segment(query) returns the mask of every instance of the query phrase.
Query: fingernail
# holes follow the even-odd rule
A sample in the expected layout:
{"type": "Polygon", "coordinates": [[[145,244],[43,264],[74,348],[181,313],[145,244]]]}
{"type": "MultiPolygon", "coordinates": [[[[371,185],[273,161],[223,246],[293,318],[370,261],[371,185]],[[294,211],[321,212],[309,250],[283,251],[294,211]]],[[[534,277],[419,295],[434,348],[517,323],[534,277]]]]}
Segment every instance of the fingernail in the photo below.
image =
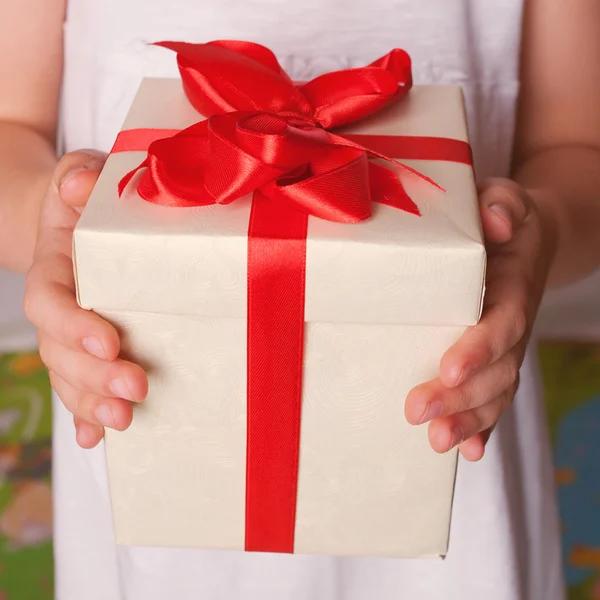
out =
{"type": "Polygon", "coordinates": [[[501,204],[493,204],[489,206],[489,210],[493,212],[505,221],[506,221],[508,225],[512,228],[512,215],[509,209],[505,205],[501,204]]]}
{"type": "Polygon", "coordinates": [[[436,418],[441,415],[443,406],[441,400],[434,400],[429,402],[421,418],[420,423],[421,424],[436,418]]]}
{"type": "Polygon", "coordinates": [[[455,380],[454,385],[457,386],[461,384],[468,379],[475,370],[475,366],[471,365],[465,365],[462,369],[455,380]]]}
{"type": "Polygon", "coordinates": [[[107,427],[114,428],[115,423],[114,418],[110,409],[107,405],[102,404],[97,407],[95,411],[95,416],[99,423],[107,427]]]}
{"type": "Polygon", "coordinates": [[[126,380],[122,378],[112,380],[109,385],[112,394],[117,397],[132,401],[133,398],[126,380]]]}
{"type": "Polygon", "coordinates": [[[452,430],[451,444],[449,450],[455,447],[464,441],[464,432],[462,426],[455,426],[452,430]]]}
{"type": "Polygon", "coordinates": [[[95,356],[102,359],[106,359],[106,353],[104,349],[102,344],[98,338],[92,337],[86,337],[82,339],[82,344],[86,351],[95,356]]]}
{"type": "Polygon", "coordinates": [[[66,186],[68,186],[70,181],[72,180],[74,176],[84,171],[88,170],[87,167],[79,167],[72,170],[65,174],[57,185],[58,188],[62,190],[66,186]]]}

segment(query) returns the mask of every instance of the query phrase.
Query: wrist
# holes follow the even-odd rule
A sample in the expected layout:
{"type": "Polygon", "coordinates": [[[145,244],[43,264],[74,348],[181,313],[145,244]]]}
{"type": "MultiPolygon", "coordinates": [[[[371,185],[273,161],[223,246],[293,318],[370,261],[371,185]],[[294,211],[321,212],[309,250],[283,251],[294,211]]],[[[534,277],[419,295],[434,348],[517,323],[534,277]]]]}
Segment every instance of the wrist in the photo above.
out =
{"type": "Polygon", "coordinates": [[[550,274],[557,254],[559,250],[561,233],[561,223],[564,223],[561,214],[560,208],[561,204],[557,194],[550,190],[535,189],[527,191],[533,201],[539,223],[541,240],[540,257],[549,274],[549,280],[551,281],[550,274]]]}

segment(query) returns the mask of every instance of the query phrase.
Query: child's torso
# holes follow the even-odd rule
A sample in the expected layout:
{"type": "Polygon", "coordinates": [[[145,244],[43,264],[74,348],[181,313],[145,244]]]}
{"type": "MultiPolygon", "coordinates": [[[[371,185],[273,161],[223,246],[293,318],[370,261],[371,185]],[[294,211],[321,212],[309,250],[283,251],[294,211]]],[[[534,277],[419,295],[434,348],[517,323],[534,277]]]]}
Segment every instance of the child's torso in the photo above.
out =
{"type": "Polygon", "coordinates": [[[449,83],[463,86],[467,102],[471,138],[479,176],[504,175],[508,168],[518,84],[518,62],[522,0],[305,0],[298,2],[287,0],[232,0],[228,2],[200,0],[69,0],[66,30],[63,129],[67,150],[82,147],[110,148],[142,76],[178,76],[172,53],[150,46],[149,42],[167,39],[206,41],[213,39],[241,39],[259,42],[273,49],[287,71],[296,79],[307,79],[326,71],[365,64],[397,46],[408,50],[413,60],[414,78],[417,83],[449,83]]]}

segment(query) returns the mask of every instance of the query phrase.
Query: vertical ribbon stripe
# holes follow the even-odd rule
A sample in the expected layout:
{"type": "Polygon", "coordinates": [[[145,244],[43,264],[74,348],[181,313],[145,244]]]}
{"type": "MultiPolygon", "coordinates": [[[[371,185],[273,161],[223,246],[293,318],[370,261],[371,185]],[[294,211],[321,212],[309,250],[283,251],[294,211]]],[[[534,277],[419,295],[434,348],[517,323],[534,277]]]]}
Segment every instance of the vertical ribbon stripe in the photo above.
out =
{"type": "Polygon", "coordinates": [[[304,330],[306,239],[308,216],[287,203],[272,202],[259,192],[254,192],[248,235],[247,440],[246,523],[246,550],[289,553],[294,551],[294,540],[300,431],[304,330]]]}

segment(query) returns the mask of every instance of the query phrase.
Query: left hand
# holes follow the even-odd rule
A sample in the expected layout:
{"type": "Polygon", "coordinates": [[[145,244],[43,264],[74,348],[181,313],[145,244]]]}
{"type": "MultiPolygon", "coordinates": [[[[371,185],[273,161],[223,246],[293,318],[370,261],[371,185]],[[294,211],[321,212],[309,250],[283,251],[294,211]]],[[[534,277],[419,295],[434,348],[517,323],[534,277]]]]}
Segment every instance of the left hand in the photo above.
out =
{"type": "Polygon", "coordinates": [[[442,453],[458,446],[463,456],[472,462],[481,459],[490,433],[502,414],[512,402],[518,386],[520,368],[545,286],[554,250],[553,229],[529,194],[512,180],[488,180],[480,187],[480,211],[488,255],[486,292],[482,317],[478,324],[469,328],[441,359],[439,377],[413,388],[407,397],[405,411],[408,422],[415,425],[429,422],[429,441],[435,451],[442,453]]]}

